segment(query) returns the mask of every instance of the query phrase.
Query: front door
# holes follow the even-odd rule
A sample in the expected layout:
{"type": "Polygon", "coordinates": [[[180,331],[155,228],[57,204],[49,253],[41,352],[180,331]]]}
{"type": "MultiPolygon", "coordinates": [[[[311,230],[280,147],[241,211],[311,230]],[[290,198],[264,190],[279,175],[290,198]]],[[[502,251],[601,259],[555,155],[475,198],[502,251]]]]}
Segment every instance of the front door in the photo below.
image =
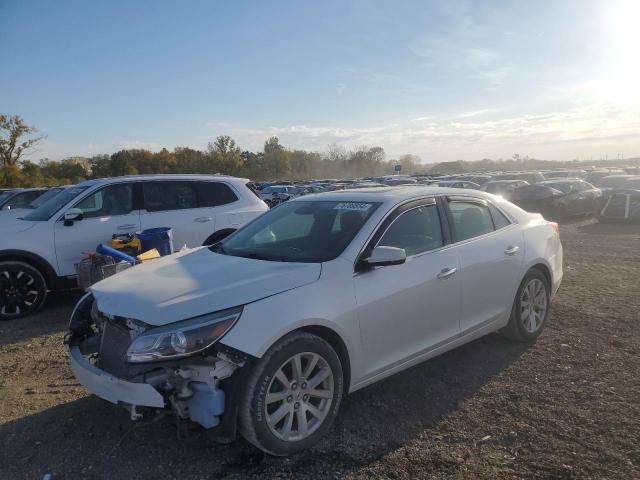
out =
{"type": "Polygon", "coordinates": [[[91,193],[78,202],[73,208],[78,208],[83,211],[83,220],[75,221],[72,225],[66,226],[61,218],[57,221],[54,228],[56,254],[61,277],[75,275],[75,265],[90,252],[95,252],[97,245],[101,243],[106,244],[114,234],[133,233],[140,229],[140,218],[139,211],[134,209],[133,195],[134,183],[118,183],[105,186],[91,193]]]}
{"type": "Polygon", "coordinates": [[[356,297],[364,352],[365,376],[370,377],[402,363],[443,343],[459,334],[460,290],[457,271],[459,267],[457,255],[445,246],[438,208],[432,198],[413,202],[400,207],[382,226],[372,243],[378,246],[390,246],[405,249],[407,260],[403,265],[379,267],[359,272],[354,277],[356,297]]]}

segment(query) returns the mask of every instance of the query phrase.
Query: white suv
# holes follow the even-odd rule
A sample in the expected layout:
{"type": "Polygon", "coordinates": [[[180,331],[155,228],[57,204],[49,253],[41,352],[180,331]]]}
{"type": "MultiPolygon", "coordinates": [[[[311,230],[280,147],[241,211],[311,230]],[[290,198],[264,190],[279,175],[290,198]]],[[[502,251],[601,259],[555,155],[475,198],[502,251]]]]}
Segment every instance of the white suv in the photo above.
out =
{"type": "Polygon", "coordinates": [[[38,309],[43,304],[48,290],[72,286],[76,265],[86,252],[94,251],[99,243],[108,241],[114,233],[131,233],[152,227],[172,227],[175,249],[212,244],[269,209],[247,184],[249,180],[217,175],[149,175],[90,180],[68,188],[40,206],[18,218],[12,216],[0,217],[0,320],[22,317],[38,309]]]}

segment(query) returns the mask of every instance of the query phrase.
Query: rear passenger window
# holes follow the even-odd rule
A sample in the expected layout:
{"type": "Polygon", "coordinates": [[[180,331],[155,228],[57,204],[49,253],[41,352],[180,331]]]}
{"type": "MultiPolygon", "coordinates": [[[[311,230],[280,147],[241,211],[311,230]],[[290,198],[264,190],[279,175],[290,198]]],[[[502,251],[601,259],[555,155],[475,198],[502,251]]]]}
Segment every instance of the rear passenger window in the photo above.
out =
{"type": "Polygon", "coordinates": [[[191,182],[158,181],[156,182],[143,182],[144,202],[145,209],[149,212],[176,210],[197,208],[198,205],[195,191],[191,182]]]}
{"type": "Polygon", "coordinates": [[[452,217],[454,240],[456,242],[483,235],[493,231],[494,227],[490,211],[487,206],[477,203],[461,201],[450,201],[448,205],[452,217]]]}
{"type": "Polygon", "coordinates": [[[211,207],[223,205],[235,202],[238,198],[228,185],[220,182],[196,182],[195,184],[198,196],[198,203],[200,207],[211,207]]]}
{"type": "Polygon", "coordinates": [[[407,256],[414,255],[438,248],[443,245],[443,240],[439,216],[436,205],[429,205],[408,210],[397,217],[384,234],[378,243],[378,246],[386,246],[400,248],[404,249],[407,256]]]}
{"type": "Polygon", "coordinates": [[[511,224],[511,223],[503,213],[494,206],[490,204],[489,207],[495,228],[497,230],[505,227],[511,224]]]}

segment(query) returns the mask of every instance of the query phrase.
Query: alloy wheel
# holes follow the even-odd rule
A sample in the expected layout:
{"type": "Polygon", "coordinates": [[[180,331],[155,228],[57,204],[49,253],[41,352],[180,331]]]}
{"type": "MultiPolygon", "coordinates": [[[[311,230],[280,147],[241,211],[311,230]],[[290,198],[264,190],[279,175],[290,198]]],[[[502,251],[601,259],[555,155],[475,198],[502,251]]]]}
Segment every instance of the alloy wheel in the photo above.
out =
{"type": "Polygon", "coordinates": [[[528,282],[522,290],[520,301],[520,319],[525,329],[529,333],[535,333],[541,326],[546,316],[548,306],[548,302],[546,288],[543,282],[539,278],[534,278],[528,282]]]}
{"type": "Polygon", "coordinates": [[[4,270],[0,271],[0,314],[8,316],[17,316],[32,309],[37,303],[41,293],[35,288],[36,282],[35,278],[29,273],[23,270],[17,270],[4,270]]]}
{"type": "Polygon", "coordinates": [[[311,352],[303,352],[293,356],[283,363],[274,375],[267,390],[265,401],[265,411],[267,424],[272,433],[283,441],[298,441],[307,438],[320,427],[330,410],[334,394],[334,377],[332,369],[328,363],[321,355],[311,352]]]}

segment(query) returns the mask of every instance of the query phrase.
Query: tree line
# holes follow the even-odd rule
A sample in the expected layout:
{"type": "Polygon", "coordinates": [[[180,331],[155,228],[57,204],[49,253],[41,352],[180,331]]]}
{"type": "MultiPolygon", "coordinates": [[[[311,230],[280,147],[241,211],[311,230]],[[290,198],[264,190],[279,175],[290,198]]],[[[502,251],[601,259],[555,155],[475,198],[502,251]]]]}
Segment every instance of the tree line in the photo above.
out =
{"type": "Polygon", "coordinates": [[[219,136],[203,150],[186,147],[177,147],[170,151],[165,148],[157,152],[141,149],[124,149],[109,155],[104,154],[91,157],[72,157],[57,161],[43,159],[38,162],[24,159],[24,154],[37,145],[44,137],[36,136],[38,130],[27,126],[20,117],[0,115],[0,186],[13,187],[47,186],[77,183],[85,179],[142,174],[179,173],[225,174],[249,178],[257,181],[270,180],[300,180],[330,178],[353,178],[388,174],[393,173],[395,164],[402,164],[404,172],[412,173],[420,168],[420,159],[412,155],[405,155],[396,160],[386,160],[383,147],[362,147],[347,149],[333,145],[324,153],[285,148],[276,137],[268,138],[261,152],[253,152],[241,149],[232,137],[225,135],[219,136]]]}
{"type": "MultiPolygon", "coordinates": [[[[91,157],[71,157],[58,161],[43,159],[37,162],[25,159],[25,155],[34,149],[44,139],[35,128],[27,125],[19,115],[0,115],[0,187],[23,187],[60,185],[77,183],[86,179],[141,174],[180,173],[225,174],[249,178],[256,181],[281,180],[300,180],[338,178],[355,178],[392,174],[399,163],[402,173],[416,173],[447,174],[486,171],[547,169],[571,166],[578,167],[585,162],[563,162],[539,160],[516,154],[511,159],[445,162],[429,165],[422,164],[420,158],[414,155],[404,155],[396,159],[387,159],[383,148],[363,146],[349,149],[332,144],[324,153],[285,148],[276,136],[269,138],[264,144],[262,151],[254,152],[241,149],[232,137],[225,135],[219,136],[203,150],[186,147],[177,147],[170,151],[166,148],[156,152],[143,149],[124,149],[110,155],[104,154],[91,157]]],[[[602,162],[587,162],[593,164],[607,164],[602,162]]]]}

